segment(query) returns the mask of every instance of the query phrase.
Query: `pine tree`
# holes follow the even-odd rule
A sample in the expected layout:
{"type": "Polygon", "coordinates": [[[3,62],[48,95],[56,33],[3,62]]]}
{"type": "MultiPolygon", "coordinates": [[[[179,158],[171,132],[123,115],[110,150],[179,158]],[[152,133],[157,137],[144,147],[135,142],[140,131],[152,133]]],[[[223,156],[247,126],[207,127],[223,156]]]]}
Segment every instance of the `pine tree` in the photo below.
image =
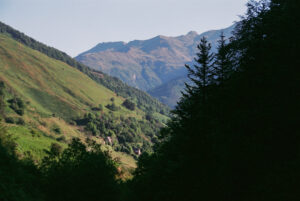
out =
{"type": "Polygon", "coordinates": [[[214,58],[214,54],[210,53],[211,48],[211,44],[209,43],[205,37],[203,37],[200,42],[200,43],[197,47],[199,51],[196,55],[198,56],[194,59],[196,63],[192,67],[188,65],[185,65],[188,71],[188,76],[189,78],[192,82],[192,84],[190,85],[186,83],[186,89],[185,89],[187,93],[183,93],[185,97],[192,97],[192,96],[197,94],[201,96],[202,98],[202,103],[204,104],[207,98],[207,87],[211,84],[212,68],[212,62],[214,58]]]}
{"type": "Polygon", "coordinates": [[[232,71],[232,66],[230,50],[229,52],[226,43],[226,41],[224,33],[222,32],[218,41],[218,45],[217,49],[218,51],[215,56],[215,60],[213,68],[213,73],[216,84],[220,85],[221,84],[227,79],[229,78],[230,74],[232,71]]]}

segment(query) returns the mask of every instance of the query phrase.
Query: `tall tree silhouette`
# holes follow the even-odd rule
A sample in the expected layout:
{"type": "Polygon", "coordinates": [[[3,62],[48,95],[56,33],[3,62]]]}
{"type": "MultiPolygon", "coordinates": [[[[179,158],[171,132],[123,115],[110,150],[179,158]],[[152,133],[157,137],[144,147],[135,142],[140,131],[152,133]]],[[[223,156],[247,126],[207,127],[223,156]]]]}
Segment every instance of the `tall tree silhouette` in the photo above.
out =
{"type": "Polygon", "coordinates": [[[185,65],[188,71],[188,76],[192,83],[191,85],[185,83],[186,87],[186,91],[188,96],[192,96],[197,93],[201,93],[202,100],[202,104],[204,104],[207,98],[207,88],[210,83],[211,85],[212,67],[212,62],[214,58],[213,54],[209,51],[211,51],[211,44],[207,41],[206,37],[202,37],[204,38],[201,38],[200,43],[197,47],[199,51],[200,52],[196,53],[197,57],[193,59],[197,62],[192,67],[188,65],[185,65]]]}
{"type": "Polygon", "coordinates": [[[193,84],[187,85],[186,92],[175,110],[176,115],[169,124],[165,132],[169,133],[169,140],[162,145],[154,155],[141,157],[133,184],[136,200],[212,200],[248,201],[253,200],[297,200],[300,196],[298,188],[300,179],[300,162],[299,158],[300,148],[300,130],[298,124],[298,115],[300,108],[298,95],[299,89],[299,58],[297,51],[300,45],[299,41],[299,11],[300,1],[295,0],[285,1],[281,0],[265,1],[253,1],[248,2],[248,10],[246,15],[238,24],[234,33],[234,38],[230,43],[230,54],[234,54],[234,71],[230,72],[230,77],[223,80],[224,86],[210,84],[211,79],[203,79],[203,71],[201,63],[192,67],[188,66],[189,74],[193,84]],[[204,89],[205,100],[201,102],[204,89]],[[219,112],[223,111],[220,119],[219,112]],[[203,116],[206,117],[203,125],[203,116]]]}
{"type": "Polygon", "coordinates": [[[232,62],[231,60],[232,56],[227,45],[226,46],[226,41],[224,33],[222,32],[218,41],[217,53],[215,55],[215,59],[213,67],[213,73],[215,80],[216,84],[222,84],[224,81],[225,80],[229,78],[229,76],[232,72],[232,62]]]}

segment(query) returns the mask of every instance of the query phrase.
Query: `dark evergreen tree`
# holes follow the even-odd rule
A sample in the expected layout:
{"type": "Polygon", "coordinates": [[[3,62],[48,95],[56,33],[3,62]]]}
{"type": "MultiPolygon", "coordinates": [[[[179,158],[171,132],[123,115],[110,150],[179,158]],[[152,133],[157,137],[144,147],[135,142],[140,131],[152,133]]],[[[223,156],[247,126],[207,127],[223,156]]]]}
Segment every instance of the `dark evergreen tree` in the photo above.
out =
{"type": "MultiPolygon", "coordinates": [[[[156,153],[150,156],[145,155],[140,157],[136,176],[132,183],[133,194],[136,200],[217,200],[245,201],[252,200],[297,200],[300,196],[298,188],[300,179],[300,162],[299,158],[300,148],[300,130],[297,124],[300,108],[299,99],[297,95],[300,89],[298,68],[300,65],[297,51],[300,45],[299,34],[299,11],[300,1],[293,0],[287,1],[276,0],[270,1],[253,1],[249,1],[247,14],[237,25],[233,39],[228,46],[234,60],[234,71],[230,72],[230,77],[224,80],[224,86],[208,85],[209,92],[204,106],[199,99],[202,84],[190,86],[175,111],[176,115],[164,130],[164,134],[167,138],[166,142],[158,148],[156,153]],[[202,122],[205,115],[205,126],[202,122]]],[[[196,76],[196,70],[189,73],[196,76]]]]}
{"type": "Polygon", "coordinates": [[[213,64],[214,54],[210,52],[211,50],[211,45],[204,36],[200,41],[200,42],[197,46],[198,51],[194,59],[195,63],[191,66],[186,64],[185,66],[188,71],[188,77],[191,83],[192,84],[185,83],[185,90],[182,94],[182,97],[176,108],[177,109],[172,112],[176,114],[177,121],[181,121],[183,122],[189,119],[193,116],[194,119],[198,119],[195,117],[200,115],[203,119],[199,122],[203,125],[205,125],[206,117],[205,110],[205,106],[209,93],[210,86],[213,82],[212,75],[213,77],[213,64]],[[199,110],[203,111],[199,114],[199,110]]]}
{"type": "Polygon", "coordinates": [[[207,88],[210,83],[211,85],[212,67],[212,62],[214,58],[213,54],[209,51],[211,51],[211,45],[207,40],[204,36],[200,42],[200,43],[197,47],[199,51],[196,55],[198,56],[193,60],[197,63],[193,65],[193,67],[186,65],[187,71],[188,69],[188,76],[192,83],[191,85],[185,83],[186,87],[187,97],[193,96],[193,95],[197,93],[201,93],[202,101],[203,105],[207,97],[207,88]]]}
{"type": "Polygon", "coordinates": [[[232,58],[231,52],[229,48],[226,44],[226,41],[224,33],[222,32],[218,41],[217,53],[215,55],[215,59],[213,67],[213,74],[216,84],[221,84],[225,81],[224,80],[228,79],[231,73],[232,73],[233,65],[231,60],[232,58]]]}

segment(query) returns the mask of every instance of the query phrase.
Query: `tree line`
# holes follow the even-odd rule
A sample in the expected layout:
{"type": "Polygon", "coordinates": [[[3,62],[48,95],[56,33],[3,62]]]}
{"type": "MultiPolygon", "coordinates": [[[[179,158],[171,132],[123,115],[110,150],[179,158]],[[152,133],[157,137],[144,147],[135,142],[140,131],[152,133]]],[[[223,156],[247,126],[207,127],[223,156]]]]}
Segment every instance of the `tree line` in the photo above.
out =
{"type": "Polygon", "coordinates": [[[133,99],[136,103],[137,107],[146,112],[157,112],[168,115],[169,111],[169,108],[157,100],[146,93],[133,87],[128,86],[116,77],[112,77],[102,72],[92,69],[85,65],[77,61],[65,53],[52,47],[50,47],[44,44],[39,42],[32,38],[24,34],[1,22],[0,23],[0,32],[7,35],[11,37],[15,40],[54,59],[61,61],[79,70],[87,75],[92,79],[98,83],[102,85],[116,93],[116,94],[125,98],[129,98],[133,99]]]}
{"type": "Polygon", "coordinates": [[[299,1],[294,0],[286,1],[282,0],[258,1],[249,1],[247,14],[237,24],[232,38],[226,40],[221,34],[216,55],[210,54],[210,45],[205,38],[201,39],[193,66],[187,66],[189,78],[192,84],[187,84],[181,100],[174,111],[174,116],[168,127],[163,130],[162,137],[165,141],[153,155],[141,155],[134,178],[130,184],[131,194],[130,200],[149,200],[153,201],[166,200],[277,200],[297,200],[300,196],[298,188],[300,179],[300,139],[297,114],[300,110],[299,93],[299,67],[300,61],[297,55],[299,44],[299,1]]]}
{"type": "Polygon", "coordinates": [[[211,201],[228,200],[246,201],[255,200],[297,200],[300,196],[298,188],[300,179],[300,139],[298,121],[298,114],[300,110],[299,93],[299,65],[298,50],[300,42],[299,11],[300,2],[296,0],[266,0],[258,1],[250,0],[248,4],[248,12],[237,24],[232,38],[227,39],[221,34],[216,55],[210,53],[210,45],[205,38],[201,38],[194,64],[187,67],[191,84],[186,84],[185,91],[173,114],[172,120],[160,132],[161,143],[155,147],[155,152],[151,154],[144,153],[139,158],[133,179],[123,183],[114,176],[118,174],[118,165],[104,153],[100,151],[96,145],[90,142],[84,144],[75,139],[66,150],[62,151],[58,148],[53,146],[39,168],[34,165],[26,158],[19,160],[10,149],[15,145],[7,136],[1,138],[0,156],[0,199],[5,200],[130,200],[156,201],[167,200],[171,201],[182,200],[192,201],[203,200],[211,201]]]}

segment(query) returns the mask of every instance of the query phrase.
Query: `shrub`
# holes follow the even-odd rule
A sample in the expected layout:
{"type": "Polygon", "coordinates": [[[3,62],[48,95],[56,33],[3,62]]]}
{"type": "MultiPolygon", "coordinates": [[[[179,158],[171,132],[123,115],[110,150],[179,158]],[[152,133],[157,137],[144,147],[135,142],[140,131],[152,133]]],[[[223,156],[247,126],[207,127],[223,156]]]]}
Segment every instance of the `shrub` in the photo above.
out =
{"type": "Polygon", "coordinates": [[[127,98],[123,103],[122,105],[128,109],[133,111],[134,109],[135,111],[135,104],[129,100],[127,98]]]}
{"type": "Polygon", "coordinates": [[[76,121],[73,121],[73,120],[68,123],[71,125],[76,126],[77,125],[76,121]]]}
{"type": "Polygon", "coordinates": [[[16,124],[21,125],[25,125],[25,122],[23,118],[18,118],[16,122],[16,124]]]}
{"type": "Polygon", "coordinates": [[[55,139],[58,141],[61,142],[67,142],[65,136],[62,136],[55,139]]]}
{"type": "Polygon", "coordinates": [[[15,123],[15,119],[12,117],[6,117],[5,120],[6,123],[13,124],[15,123]]]}
{"type": "Polygon", "coordinates": [[[25,105],[24,101],[20,98],[16,98],[16,97],[8,101],[10,104],[10,108],[14,110],[15,112],[21,116],[24,115],[25,105]]]}
{"type": "Polygon", "coordinates": [[[47,126],[47,122],[45,121],[41,121],[40,124],[45,127],[47,126]]]}
{"type": "Polygon", "coordinates": [[[93,135],[96,135],[98,131],[97,128],[97,127],[93,122],[89,122],[86,126],[85,129],[88,131],[92,132],[93,135]]]}
{"type": "Polygon", "coordinates": [[[19,115],[22,116],[24,115],[24,109],[18,109],[14,111],[19,115]]]}
{"type": "Polygon", "coordinates": [[[127,142],[126,145],[121,147],[121,151],[124,152],[128,154],[133,154],[132,148],[128,145],[127,146],[127,142]]]}
{"type": "Polygon", "coordinates": [[[57,143],[52,143],[50,149],[50,153],[56,156],[60,155],[63,149],[62,150],[62,146],[57,143]]]}
{"type": "Polygon", "coordinates": [[[154,120],[153,114],[149,113],[148,114],[147,113],[145,117],[146,119],[146,120],[150,121],[154,120]]]}
{"type": "Polygon", "coordinates": [[[52,129],[55,133],[60,134],[61,134],[61,129],[58,125],[54,125],[53,129],[52,129]]]}
{"type": "Polygon", "coordinates": [[[113,104],[109,104],[105,106],[112,111],[118,111],[120,108],[119,107],[114,104],[116,103],[111,103],[113,104]]]}

